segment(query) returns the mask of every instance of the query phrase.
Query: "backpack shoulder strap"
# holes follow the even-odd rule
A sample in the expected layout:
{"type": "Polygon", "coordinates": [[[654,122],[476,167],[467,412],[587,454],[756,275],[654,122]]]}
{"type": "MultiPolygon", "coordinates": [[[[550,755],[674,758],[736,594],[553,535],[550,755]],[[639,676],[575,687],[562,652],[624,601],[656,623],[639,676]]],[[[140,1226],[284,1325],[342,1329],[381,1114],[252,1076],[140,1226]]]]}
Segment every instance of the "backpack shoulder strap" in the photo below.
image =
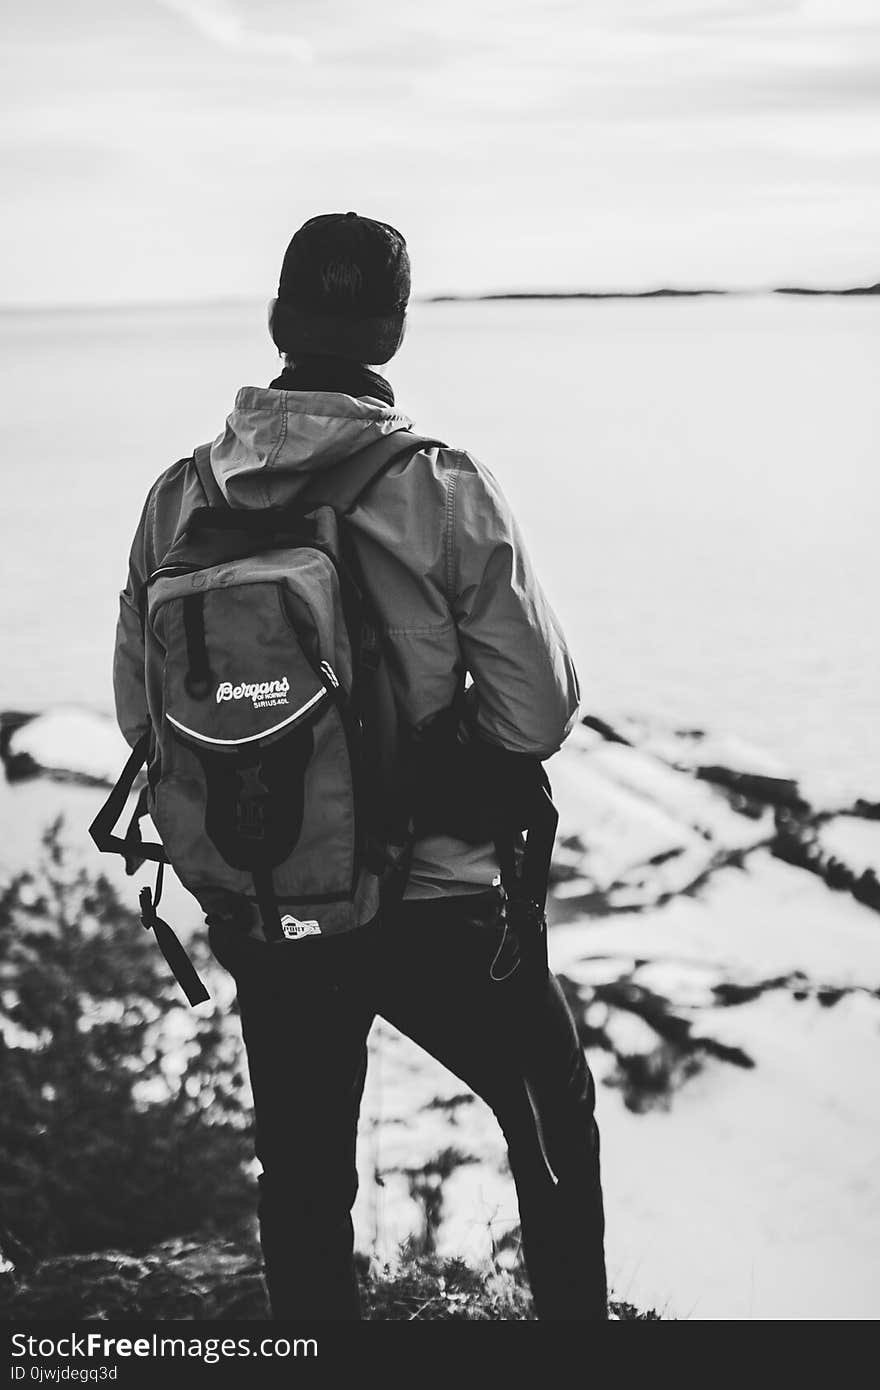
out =
{"type": "Polygon", "coordinates": [[[400,430],[381,438],[363,450],[315,476],[297,499],[297,506],[306,512],[321,506],[331,506],[340,517],[349,515],[369,487],[396,462],[428,448],[445,446],[441,441],[417,435],[407,430],[400,430]]]}
{"type": "Polygon", "coordinates": [[[211,443],[199,446],[194,450],[193,457],[195,468],[209,505],[213,507],[226,507],[226,500],[214,476],[210,461],[211,443]]]}

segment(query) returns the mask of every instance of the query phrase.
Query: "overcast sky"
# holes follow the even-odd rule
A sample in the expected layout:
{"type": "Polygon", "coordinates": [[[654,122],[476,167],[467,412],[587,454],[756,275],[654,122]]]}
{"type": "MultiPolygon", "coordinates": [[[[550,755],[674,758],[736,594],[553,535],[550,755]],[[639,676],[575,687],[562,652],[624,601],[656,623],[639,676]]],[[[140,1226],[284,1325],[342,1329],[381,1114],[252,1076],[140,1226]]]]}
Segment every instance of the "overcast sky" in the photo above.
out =
{"type": "Polygon", "coordinates": [[[416,293],[517,289],[874,282],[880,278],[880,10],[879,0],[385,0],[374,6],[355,0],[33,0],[6,8],[1,157],[5,213],[0,234],[0,304],[72,303],[266,296],[274,290],[282,249],[295,226],[316,212],[353,209],[395,223],[411,243],[416,293]]]}

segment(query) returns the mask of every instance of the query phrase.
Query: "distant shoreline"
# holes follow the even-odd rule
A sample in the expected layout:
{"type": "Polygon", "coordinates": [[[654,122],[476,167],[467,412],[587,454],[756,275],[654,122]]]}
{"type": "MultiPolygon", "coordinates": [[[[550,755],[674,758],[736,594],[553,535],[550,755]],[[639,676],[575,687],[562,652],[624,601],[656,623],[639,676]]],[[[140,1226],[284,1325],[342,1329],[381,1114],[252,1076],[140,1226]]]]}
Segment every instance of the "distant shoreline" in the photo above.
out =
{"type": "MultiPolygon", "coordinates": [[[[645,290],[532,290],[461,293],[443,293],[413,296],[412,304],[503,302],[643,300],[673,298],[722,297],[750,297],[768,295],[853,297],[880,295],[880,282],[873,285],[838,288],[817,288],[793,286],[730,289],[701,287],[693,288],[663,287],[645,290]]],[[[109,314],[139,312],[181,312],[189,310],[253,308],[255,301],[249,298],[171,301],[131,301],[115,303],[47,304],[0,305],[0,320],[44,315],[109,314]]]]}
{"type": "Polygon", "coordinates": [[[701,288],[684,289],[666,288],[638,291],[532,291],[498,292],[479,294],[443,294],[423,297],[423,303],[511,301],[639,299],[711,297],[733,297],[760,294],[827,296],[880,295],[880,283],[867,287],[829,288],[782,287],[764,290],[701,288]]]}

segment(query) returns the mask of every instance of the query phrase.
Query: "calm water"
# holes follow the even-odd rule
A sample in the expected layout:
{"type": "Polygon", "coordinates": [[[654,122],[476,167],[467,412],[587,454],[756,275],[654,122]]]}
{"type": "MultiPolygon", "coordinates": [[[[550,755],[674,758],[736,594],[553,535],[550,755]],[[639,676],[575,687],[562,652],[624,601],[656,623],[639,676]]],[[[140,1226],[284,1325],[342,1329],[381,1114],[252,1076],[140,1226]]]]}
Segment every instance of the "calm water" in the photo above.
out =
{"type": "MultiPolygon", "coordinates": [[[[400,404],[422,429],[472,450],[496,472],[517,509],[546,587],[573,642],[587,710],[658,713],[679,721],[728,729],[767,745],[799,767],[864,782],[880,765],[878,594],[880,307],[875,300],[791,300],[759,297],[729,300],[416,306],[406,344],[391,373],[400,404]]],[[[68,699],[110,708],[110,661],[116,605],[133,528],[147,487],[160,470],[221,429],[238,385],[268,382],[277,365],[259,308],[210,308],[0,317],[0,358],[5,399],[0,706],[38,707],[68,699]]]]}

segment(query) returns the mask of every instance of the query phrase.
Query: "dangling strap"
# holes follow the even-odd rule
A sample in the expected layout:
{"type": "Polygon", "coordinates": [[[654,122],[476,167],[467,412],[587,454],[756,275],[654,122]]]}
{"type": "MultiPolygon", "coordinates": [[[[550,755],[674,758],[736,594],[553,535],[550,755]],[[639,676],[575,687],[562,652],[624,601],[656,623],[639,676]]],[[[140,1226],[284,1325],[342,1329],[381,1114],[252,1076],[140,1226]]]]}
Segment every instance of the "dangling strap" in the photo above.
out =
{"type": "Polygon", "coordinates": [[[147,812],[146,788],[141,790],[124,838],[113,833],[138,774],[149,756],[150,731],[137,741],[115,786],[89,828],[89,833],[99,851],[120,853],[124,857],[127,874],[133,874],[146,859],[157,863],[157,875],[154,894],[147,886],[140,890],[141,922],[146,929],[152,929],[162,953],[191,1005],[203,1002],[210,997],[175,934],[167,922],[157,916],[156,911],[162,890],[166,852],[160,843],[145,843],[141,838],[139,822],[147,812]]]}
{"type": "Polygon", "coordinates": [[[144,928],[153,931],[160,950],[191,1006],[195,1006],[210,999],[210,995],[202,982],[175,933],[168,923],[157,915],[157,908],[162,894],[164,866],[161,862],[158,867],[154,893],[147,887],[142,888],[139,895],[141,911],[141,922],[144,928]]]}
{"type": "Polygon", "coordinates": [[[114,833],[139,772],[146,762],[149,754],[150,730],[137,740],[115,786],[89,827],[89,833],[99,851],[119,853],[126,859],[126,872],[133,874],[141,862],[148,860],[160,863],[167,862],[167,856],[161,843],[145,842],[141,839],[139,821],[146,812],[146,799],[140,796],[124,838],[114,833]]]}

